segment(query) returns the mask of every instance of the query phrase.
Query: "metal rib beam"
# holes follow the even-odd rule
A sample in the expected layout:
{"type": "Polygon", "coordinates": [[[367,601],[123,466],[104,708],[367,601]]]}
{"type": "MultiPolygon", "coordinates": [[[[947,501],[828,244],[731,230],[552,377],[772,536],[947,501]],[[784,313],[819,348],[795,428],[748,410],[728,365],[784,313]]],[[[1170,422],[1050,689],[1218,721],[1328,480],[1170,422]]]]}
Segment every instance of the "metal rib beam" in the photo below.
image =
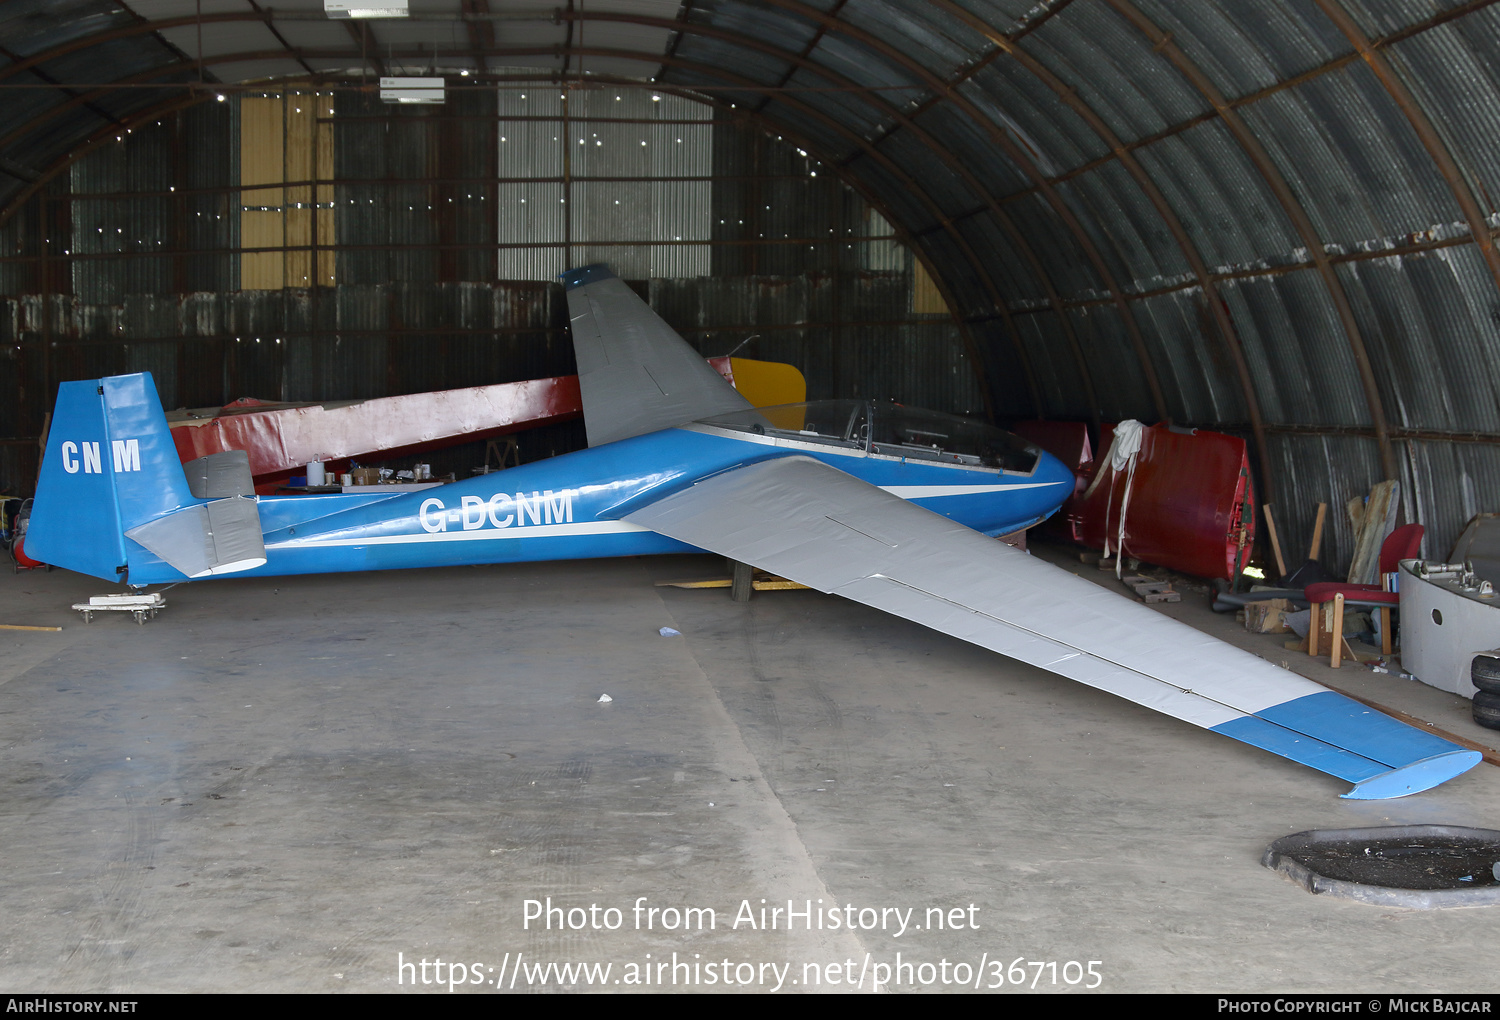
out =
{"type": "MultiPolygon", "coordinates": [[[[266,17],[266,27],[278,41],[285,47],[289,54],[295,55],[295,49],[286,39],[276,26],[272,18],[266,17]]],[[[255,13],[263,15],[268,12],[255,0],[245,0],[255,13]]],[[[295,57],[305,72],[309,74],[314,73],[313,69],[299,57],[295,57]]],[[[200,60],[203,56],[200,45],[200,52],[196,55],[200,60]]]]}
{"type": "MultiPolygon", "coordinates": [[[[978,179],[945,148],[875,91],[865,89],[849,79],[810,60],[805,54],[797,54],[761,40],[754,40],[711,26],[619,13],[557,11],[556,16],[563,19],[623,23],[672,29],[687,34],[700,35],[760,52],[858,93],[876,110],[905,124],[934,155],[964,180],[989,206],[1032,268],[1054,308],[1077,365],[1094,422],[1099,425],[1100,409],[1092,374],[1059,294],[1026,238],[978,179]]],[[[882,166],[908,184],[914,194],[921,195],[924,203],[968,257],[994,306],[1006,323],[1018,355],[1033,386],[1033,397],[1038,414],[1044,413],[1028,358],[1005,301],[977,254],[945,214],[907,173],[895,170],[895,163],[882,156],[882,166]]],[[[841,126],[839,130],[869,156],[879,152],[869,141],[841,126]]],[[[790,104],[828,124],[835,124],[825,115],[802,103],[790,104]]],[[[1142,367],[1151,383],[1155,383],[1154,367],[1143,356],[1142,367]]],[[[778,94],[778,101],[787,102],[785,94],[778,94]]],[[[1144,353],[1143,341],[1137,351],[1144,353]]]]}
{"type": "MultiPolygon", "coordinates": [[[[978,178],[945,147],[877,92],[864,93],[864,99],[880,113],[899,122],[986,203],[1035,274],[1055,312],[1068,343],[1084,386],[1091,417],[1096,428],[1100,425],[1101,410],[1089,365],[1060,295],[1026,237],[978,178]]],[[[685,33],[701,35],[759,51],[845,88],[859,88],[857,83],[809,59],[806,53],[797,54],[758,40],[748,40],[712,26],[685,24],[680,29],[685,33]]],[[[621,22],[635,24],[660,22],[656,19],[608,13],[588,15],[592,20],[621,22]]],[[[1152,365],[1145,358],[1142,344],[1143,368],[1156,396],[1160,417],[1167,418],[1152,365]]],[[[924,202],[955,239],[962,239],[949,219],[935,202],[924,202]]],[[[1008,307],[992,281],[987,287],[996,309],[1008,307]]],[[[868,155],[879,151],[874,145],[860,137],[860,150],[868,155]]],[[[901,177],[910,183],[915,193],[921,190],[910,176],[902,172],[901,177]]],[[[883,165],[889,170],[895,164],[887,158],[883,165]]],[[[786,102],[785,94],[777,94],[777,102],[786,102]]],[[[763,102],[754,109],[761,113],[767,104],[763,102]]],[[[790,71],[777,86],[784,86],[790,75],[790,71]]],[[[973,252],[966,241],[962,241],[966,252],[973,252]]],[[[796,104],[805,112],[811,109],[804,104],[796,104]]],[[[1018,334],[1015,339],[1019,351],[1022,346],[1018,334]]],[[[975,253],[971,261],[980,264],[975,253]]],[[[847,132],[851,139],[859,136],[847,132]]]]}
{"type": "MultiPolygon", "coordinates": [[[[1269,502],[1275,502],[1274,488],[1259,401],[1239,337],[1211,274],[1200,253],[1168,201],[1151,176],[1097,112],[1046,66],[1016,45],[1013,40],[989,27],[986,23],[951,0],[928,0],[983,34],[1002,52],[1008,53],[1024,69],[1044,84],[1089,126],[1120,160],[1167,226],[1202,289],[1215,321],[1221,341],[1233,364],[1250,420],[1262,482],[1261,491],[1269,502]]],[[[1166,418],[1164,398],[1154,374],[1150,379],[1161,416],[1166,418]]]]}
{"type": "Polygon", "coordinates": [[[369,51],[374,40],[367,21],[361,19],[356,23],[355,19],[342,20],[351,38],[359,48],[361,68],[368,62],[374,70],[377,77],[386,77],[386,70],[384,63],[380,60],[378,52],[372,55],[369,51]]]}
{"type": "MultiPolygon", "coordinates": [[[[1064,221],[1114,299],[1115,306],[1130,336],[1145,375],[1153,385],[1153,390],[1160,390],[1154,379],[1155,371],[1148,358],[1142,357],[1145,347],[1138,326],[1122,292],[1092,242],[1071,212],[1049,189],[1046,193],[1049,201],[1064,221]]],[[[594,13],[562,10],[551,12],[554,19],[611,21],[648,25],[701,34],[712,34],[732,44],[756,48],[756,43],[731,33],[714,30],[708,26],[629,15],[594,13]]],[[[1080,369],[1090,394],[1089,402],[1097,418],[1098,401],[1092,394],[1093,387],[1081,349],[1071,323],[1063,312],[1055,289],[1041,268],[1041,264],[1027,244],[1022,250],[1049,294],[1049,299],[1058,307],[1059,321],[1078,360],[1080,369]]],[[[946,87],[938,80],[877,39],[803,5],[782,3],[807,16],[811,16],[829,29],[847,34],[853,31],[867,44],[883,50],[887,55],[920,74],[940,92],[946,87]]],[[[1039,172],[1024,153],[1002,131],[998,131],[992,122],[948,90],[952,98],[959,101],[973,119],[1020,165],[1027,169],[1036,182],[1045,183],[1039,172]]],[[[205,22],[269,20],[274,11],[261,13],[239,12],[207,16],[201,20],[205,22]]],[[[193,18],[168,19],[135,28],[142,29],[172,27],[179,22],[183,24],[196,24],[201,19],[193,18]]],[[[1004,317],[1009,318],[1004,303],[990,281],[986,289],[996,294],[994,304],[1004,317]]],[[[99,42],[108,37],[117,37],[132,34],[129,30],[115,30],[90,39],[99,42]]],[[[521,19],[538,17],[522,13],[509,13],[502,15],[491,15],[492,19],[521,19]]],[[[796,62],[795,54],[767,46],[780,59],[796,62]]],[[[988,273],[982,269],[982,262],[967,252],[981,279],[988,280],[988,273]]],[[[826,76],[831,74],[810,61],[804,61],[801,65],[826,76]]],[[[305,17],[304,12],[281,12],[277,17],[305,17]]],[[[60,55],[61,51],[80,44],[76,41],[56,49],[51,55],[60,55]]],[[[0,69],[0,80],[17,68],[12,67],[0,69]]],[[[1018,334],[1011,333],[1019,354],[1022,349],[1018,334]]],[[[948,155],[940,146],[934,149],[941,159],[948,155]]],[[[30,60],[46,60],[48,55],[38,54],[30,60]]],[[[1018,231],[1010,230],[1013,241],[1020,236],[1018,231]]],[[[351,23],[351,33],[355,35],[357,41],[363,42],[354,31],[351,23]]],[[[931,148],[931,141],[923,141],[931,148]]],[[[988,203],[998,208],[997,203],[988,203]]],[[[561,53],[555,50],[548,53],[561,53]]]]}
{"type": "MultiPolygon", "coordinates": [[[[820,26],[813,36],[799,51],[799,55],[803,60],[807,59],[824,36],[826,29],[820,26]]],[[[787,69],[780,77],[777,83],[777,89],[785,87],[799,65],[789,63],[787,69]]],[[[767,92],[756,105],[755,110],[760,113],[771,101],[773,93],[767,92]]],[[[848,0],[836,0],[828,12],[835,18],[848,0]]]]}
{"type": "MultiPolygon", "coordinates": [[[[1160,398],[1160,388],[1138,327],[1117,283],[1072,213],[1049,192],[1048,198],[1067,224],[1115,300],[1115,306],[1125,325],[1157,405],[1158,413],[1165,418],[1165,407],[1160,398]]],[[[1072,351],[1085,388],[1092,415],[1097,421],[1099,415],[1098,400],[1086,359],[1071,322],[1063,309],[1060,296],[1024,237],[981,186],[976,193],[983,195],[1042,284],[1050,303],[1057,309],[1057,317],[1072,351]]],[[[568,10],[554,12],[554,17],[572,21],[593,20],[645,24],[698,34],[713,35],[731,44],[763,49],[776,57],[831,78],[836,77],[814,63],[778,48],[706,26],[627,15],[591,14],[568,10]]],[[[1026,164],[1026,156],[976,110],[969,113],[1020,163],[1026,164]]],[[[955,164],[950,153],[921,132],[921,141],[952,168],[955,164]]],[[[270,20],[266,13],[257,12],[253,14],[219,15],[212,20],[270,20]]],[[[821,30],[848,31],[848,27],[834,18],[817,12],[823,26],[821,30]]],[[[991,281],[989,288],[995,295],[994,304],[997,309],[1005,307],[991,281]]],[[[882,41],[860,32],[867,44],[882,47],[882,41]]],[[[891,114],[895,109],[882,101],[878,105],[891,114]]],[[[887,55],[904,61],[904,57],[887,49],[887,55]]],[[[1012,334],[1018,350],[1022,350],[1018,334],[1012,334]]],[[[289,48],[288,53],[301,60],[303,56],[289,48]]],[[[1034,178],[1040,179],[1040,175],[1033,165],[1031,171],[1034,178]]],[[[983,265],[971,255],[971,260],[977,268],[983,265]]],[[[909,120],[902,122],[917,133],[909,120]]],[[[191,23],[201,23],[201,19],[186,19],[191,23]]],[[[576,49],[582,48],[568,47],[569,55],[576,49]]],[[[987,272],[981,272],[981,278],[988,277],[987,272]]],[[[169,24],[161,21],[157,27],[169,24]]],[[[866,100],[874,103],[866,93],[866,100]]]]}
{"type": "MultiPolygon", "coordinates": [[[[485,74],[489,71],[486,54],[495,48],[494,24],[492,20],[480,17],[467,19],[467,28],[473,57],[478,74],[485,74]]],[[[466,14],[477,15],[488,15],[490,11],[488,0],[463,0],[463,9],[466,14]]]]}
{"type": "Polygon", "coordinates": [[[1406,118],[1426,149],[1460,207],[1496,285],[1500,290],[1500,257],[1490,232],[1488,221],[1473,190],[1431,121],[1386,56],[1378,50],[1338,0],[1315,0],[1318,6],[1350,41],[1406,118]]]}
{"type": "Polygon", "coordinates": [[[1124,20],[1151,41],[1154,49],[1194,86],[1216,111],[1274,195],[1293,225],[1314,263],[1333,304],[1353,356],[1375,432],[1383,470],[1387,479],[1399,478],[1398,467],[1391,441],[1383,404],[1365,343],[1344,288],[1307,213],[1265,148],[1237,111],[1230,106],[1208,76],[1176,45],[1171,36],[1158,27],[1128,0],[1105,0],[1124,20]]]}
{"type": "MultiPolygon", "coordinates": [[[[1357,51],[1334,58],[1272,85],[1226,100],[1231,108],[1240,109],[1289,89],[1295,88],[1362,59],[1357,51]]],[[[1500,0],[1472,0],[1383,36],[1370,40],[1370,47],[1378,52],[1400,42],[1494,4],[1500,0]]],[[[1209,112],[1184,119],[1149,135],[1133,139],[1124,145],[1132,152],[1185,132],[1217,118],[1217,113],[1209,112]]],[[[1118,153],[1111,152],[1061,172],[1049,178],[1050,183],[1061,183],[1114,161],[1118,153]]],[[[1002,201],[1007,203],[1023,199],[1035,193],[1039,189],[1029,187],[1002,197],[1002,201]]],[[[920,115],[921,107],[912,116],[920,115]]]]}
{"type": "MultiPolygon", "coordinates": [[[[1069,205],[1056,192],[1030,155],[999,126],[953,87],[900,50],[874,34],[833,18],[796,0],[761,0],[766,4],[795,14],[864,45],[907,71],[933,91],[942,95],[982,130],[1040,190],[1045,200],[1065,226],[1109,293],[1138,357],[1145,351],[1145,343],[1133,314],[1119,285],[1092,239],[1084,229],[1069,205]]],[[[1154,375],[1154,368],[1147,358],[1141,365],[1148,377],[1154,375]]]]}
{"type": "MultiPolygon", "coordinates": [[[[891,222],[904,241],[921,260],[940,290],[963,337],[988,408],[992,398],[982,356],[948,286],[896,218],[889,215],[889,209],[857,179],[844,179],[891,222]]],[[[785,96],[782,100],[856,146],[868,148],[870,156],[923,202],[937,220],[944,215],[912,178],[850,129],[817,110],[785,96]]],[[[948,231],[994,299],[995,309],[1014,341],[1036,411],[1043,414],[1040,393],[1014,321],[982,263],[958,231],[949,224],[948,231]]],[[[88,152],[112,139],[119,129],[114,127],[96,134],[41,173],[0,212],[1,227],[46,183],[88,152]]],[[[165,114],[207,100],[211,93],[166,101],[126,119],[126,127],[152,122],[165,114]]],[[[709,78],[717,77],[738,87],[757,88],[757,83],[720,69],[674,57],[664,61],[709,78]]],[[[600,48],[579,49],[578,55],[630,59],[664,60],[660,55],[600,48]]],[[[284,55],[283,50],[218,55],[204,62],[209,64],[261,59],[271,55],[284,55]]],[[[556,55],[556,47],[496,49],[494,57],[556,55]]],[[[798,134],[760,114],[754,118],[767,124],[767,131],[788,137],[798,134]]],[[[151,72],[165,77],[198,66],[194,61],[161,68],[151,72]]],[[[640,86],[642,82],[599,74],[590,79],[640,86]]],[[[822,153],[822,147],[816,140],[804,138],[797,143],[809,151],[822,153]]],[[[303,49],[300,55],[319,59],[340,54],[303,49]]],[[[653,86],[704,101],[689,89],[653,86]]],[[[824,153],[819,160],[833,166],[833,160],[824,153]]],[[[276,83],[284,88],[297,84],[289,81],[276,83]]]]}

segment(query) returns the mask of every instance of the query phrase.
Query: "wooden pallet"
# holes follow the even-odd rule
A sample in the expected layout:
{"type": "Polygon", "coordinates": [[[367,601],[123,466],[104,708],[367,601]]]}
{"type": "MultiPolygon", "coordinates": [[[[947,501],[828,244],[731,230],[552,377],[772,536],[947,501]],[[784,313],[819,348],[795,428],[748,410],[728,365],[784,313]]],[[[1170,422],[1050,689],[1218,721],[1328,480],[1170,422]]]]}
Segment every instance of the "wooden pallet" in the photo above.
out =
{"type": "Polygon", "coordinates": [[[1147,603],[1175,603],[1181,601],[1181,595],[1173,589],[1170,582],[1160,580],[1144,575],[1130,575],[1122,578],[1122,582],[1147,603]]]}

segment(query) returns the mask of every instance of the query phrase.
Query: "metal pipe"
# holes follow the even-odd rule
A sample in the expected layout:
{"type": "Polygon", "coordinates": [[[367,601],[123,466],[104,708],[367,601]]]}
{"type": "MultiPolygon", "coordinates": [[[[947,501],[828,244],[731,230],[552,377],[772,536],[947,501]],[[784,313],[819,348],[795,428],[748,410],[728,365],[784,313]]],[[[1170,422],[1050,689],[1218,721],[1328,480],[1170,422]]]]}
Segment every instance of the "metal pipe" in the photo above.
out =
{"type": "MultiPolygon", "coordinates": [[[[840,245],[885,240],[902,240],[900,233],[851,239],[847,237],[824,237],[682,240],[612,240],[607,243],[612,247],[676,247],[699,246],[711,247],[840,245]]],[[[155,248],[133,251],[57,254],[50,256],[55,261],[93,261],[119,259],[164,258],[212,253],[219,254],[246,254],[313,251],[317,246],[325,249],[330,246],[309,244],[296,245],[216,247],[212,249],[155,248]]],[[[565,248],[569,241],[538,242],[447,242],[340,244],[336,247],[342,251],[476,250],[511,249],[565,248]]],[[[43,257],[39,255],[0,256],[0,264],[35,262],[43,257]]]]}

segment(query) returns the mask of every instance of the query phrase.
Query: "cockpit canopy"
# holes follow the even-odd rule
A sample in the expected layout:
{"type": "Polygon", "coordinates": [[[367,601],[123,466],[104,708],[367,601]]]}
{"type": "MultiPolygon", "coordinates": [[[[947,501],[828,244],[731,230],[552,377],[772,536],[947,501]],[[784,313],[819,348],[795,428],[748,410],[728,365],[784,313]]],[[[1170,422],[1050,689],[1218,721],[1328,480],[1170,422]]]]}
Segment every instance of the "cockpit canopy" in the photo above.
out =
{"type": "Polygon", "coordinates": [[[996,469],[1029,475],[1035,468],[1041,450],[1020,437],[990,425],[970,419],[889,402],[853,400],[830,400],[767,407],[704,419],[701,424],[791,440],[863,450],[875,455],[996,469]]]}

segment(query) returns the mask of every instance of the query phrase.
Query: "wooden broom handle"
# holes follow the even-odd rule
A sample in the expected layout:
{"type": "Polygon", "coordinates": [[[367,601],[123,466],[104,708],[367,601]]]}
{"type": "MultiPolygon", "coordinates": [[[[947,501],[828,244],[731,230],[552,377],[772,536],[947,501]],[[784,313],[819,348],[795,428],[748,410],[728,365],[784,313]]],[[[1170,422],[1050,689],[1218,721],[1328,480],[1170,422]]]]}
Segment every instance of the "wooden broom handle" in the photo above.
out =
{"type": "Polygon", "coordinates": [[[1315,522],[1315,526],[1310,549],[1309,559],[1315,561],[1319,560],[1324,523],[1327,509],[1327,503],[1319,503],[1315,522]]]}

